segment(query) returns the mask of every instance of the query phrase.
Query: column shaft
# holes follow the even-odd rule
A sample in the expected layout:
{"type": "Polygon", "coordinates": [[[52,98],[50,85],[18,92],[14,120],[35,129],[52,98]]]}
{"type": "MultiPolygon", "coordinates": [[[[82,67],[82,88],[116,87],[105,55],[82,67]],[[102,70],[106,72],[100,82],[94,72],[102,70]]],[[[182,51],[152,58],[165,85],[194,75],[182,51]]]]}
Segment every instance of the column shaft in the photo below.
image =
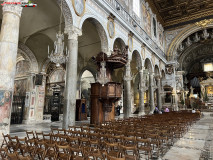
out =
{"type": "Polygon", "coordinates": [[[124,85],[124,118],[129,118],[129,117],[131,113],[131,78],[132,80],[131,76],[130,65],[130,61],[128,61],[125,67],[124,85]]]}
{"type": "Polygon", "coordinates": [[[139,91],[140,104],[139,107],[139,116],[144,115],[145,115],[144,104],[144,89],[145,85],[144,87],[145,83],[144,85],[143,74],[143,69],[139,71],[140,86],[139,91]]]}
{"type": "Polygon", "coordinates": [[[154,84],[153,83],[154,73],[150,73],[149,77],[150,87],[150,114],[153,114],[155,108],[154,103],[154,84]]]}
{"type": "Polygon", "coordinates": [[[65,99],[63,114],[63,128],[66,129],[68,128],[68,125],[73,126],[75,125],[75,121],[76,103],[76,99],[77,81],[77,75],[78,57],[78,36],[81,35],[81,31],[78,29],[74,27],[72,27],[68,32],[69,37],[68,38],[68,48],[69,54],[68,61],[66,64],[66,80],[65,97],[64,101],[65,99]]]}
{"type": "Polygon", "coordinates": [[[157,92],[157,105],[160,111],[162,108],[162,103],[161,90],[161,81],[159,77],[157,80],[158,89],[157,92]]]}
{"type": "Polygon", "coordinates": [[[1,144],[2,137],[2,133],[5,134],[9,133],[10,129],[10,120],[12,104],[12,100],[14,87],[14,81],[16,65],[16,60],[18,45],[19,33],[20,15],[21,17],[22,8],[20,5],[4,4],[3,8],[3,15],[1,28],[0,43],[0,142],[1,144]]]}

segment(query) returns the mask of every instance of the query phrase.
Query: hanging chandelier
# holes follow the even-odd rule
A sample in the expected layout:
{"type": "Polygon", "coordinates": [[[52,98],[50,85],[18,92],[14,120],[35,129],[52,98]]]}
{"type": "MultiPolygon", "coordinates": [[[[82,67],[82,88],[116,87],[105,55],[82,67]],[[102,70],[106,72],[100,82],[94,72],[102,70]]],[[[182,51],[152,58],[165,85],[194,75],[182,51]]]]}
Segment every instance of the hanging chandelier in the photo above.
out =
{"type": "Polygon", "coordinates": [[[61,13],[60,18],[59,31],[60,32],[56,33],[56,41],[54,43],[54,49],[50,54],[49,49],[49,44],[48,47],[48,58],[49,58],[51,62],[55,63],[58,68],[61,64],[66,62],[68,58],[68,52],[66,47],[66,51],[64,55],[64,35],[61,31],[61,27],[62,15],[62,0],[61,1],[61,13]]]}
{"type": "Polygon", "coordinates": [[[101,68],[100,66],[100,73],[99,71],[97,78],[96,76],[97,82],[99,82],[101,85],[102,83],[102,87],[103,86],[110,81],[108,77],[107,76],[106,65],[106,61],[104,61],[104,56],[105,56],[103,53],[103,61],[101,62],[100,63],[101,68]]]}

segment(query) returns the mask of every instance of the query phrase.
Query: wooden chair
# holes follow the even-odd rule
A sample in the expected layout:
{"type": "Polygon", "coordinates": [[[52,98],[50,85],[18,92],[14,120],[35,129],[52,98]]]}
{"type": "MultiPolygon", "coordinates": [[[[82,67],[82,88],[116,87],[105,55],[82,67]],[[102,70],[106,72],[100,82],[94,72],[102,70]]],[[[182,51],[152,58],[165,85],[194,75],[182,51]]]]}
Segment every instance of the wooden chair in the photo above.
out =
{"type": "Polygon", "coordinates": [[[50,159],[56,160],[57,152],[56,151],[55,144],[51,144],[45,143],[45,150],[43,155],[43,159],[47,158],[50,159]]]}
{"type": "Polygon", "coordinates": [[[138,155],[137,146],[128,146],[120,145],[121,158],[122,157],[124,157],[129,160],[138,160],[139,155],[138,157],[138,155]]]}
{"type": "Polygon", "coordinates": [[[38,141],[44,141],[44,139],[43,132],[39,132],[35,131],[36,139],[38,141]]]}
{"type": "Polygon", "coordinates": [[[148,159],[152,158],[152,147],[150,141],[151,143],[150,139],[142,139],[138,138],[140,139],[137,138],[138,145],[137,148],[139,156],[139,158],[141,158],[143,157],[139,155],[143,154],[146,155],[147,154],[148,155],[148,159]]]}
{"type": "Polygon", "coordinates": [[[35,149],[34,154],[38,156],[39,159],[42,159],[43,155],[45,151],[45,142],[43,141],[35,140],[35,149]]]}
{"type": "Polygon", "coordinates": [[[7,149],[11,152],[12,147],[11,149],[12,146],[10,140],[10,135],[8,134],[4,135],[2,132],[3,137],[3,141],[1,147],[2,148],[3,147],[7,147],[7,149]]]}
{"type": "Polygon", "coordinates": [[[58,160],[70,160],[71,158],[71,149],[69,145],[64,146],[58,145],[56,145],[56,157],[54,157],[58,160]]]}
{"type": "Polygon", "coordinates": [[[7,156],[7,152],[8,152],[7,148],[0,148],[0,154],[1,158],[0,159],[5,160],[7,156]]]}
{"type": "Polygon", "coordinates": [[[27,138],[28,142],[33,142],[34,143],[35,138],[36,140],[35,135],[33,131],[26,131],[27,138]]]}
{"type": "Polygon", "coordinates": [[[125,157],[121,158],[111,157],[113,156],[107,155],[106,158],[107,156],[107,160],[125,160],[125,157]]]}
{"type": "Polygon", "coordinates": [[[120,154],[120,152],[119,143],[109,143],[105,142],[105,150],[107,154],[107,155],[111,156],[116,157],[118,158],[120,154]]]}

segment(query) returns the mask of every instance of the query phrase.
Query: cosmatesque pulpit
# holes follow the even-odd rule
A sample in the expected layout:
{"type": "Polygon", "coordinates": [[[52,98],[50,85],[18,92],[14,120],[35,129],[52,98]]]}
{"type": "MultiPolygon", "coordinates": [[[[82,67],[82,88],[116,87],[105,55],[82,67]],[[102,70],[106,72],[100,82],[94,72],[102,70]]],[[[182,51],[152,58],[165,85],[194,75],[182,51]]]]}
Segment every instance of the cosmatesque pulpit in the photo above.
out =
{"type": "Polygon", "coordinates": [[[102,75],[102,79],[108,79],[106,84],[101,81],[91,84],[91,116],[90,123],[93,124],[98,124],[107,121],[113,120],[115,117],[115,102],[119,100],[121,98],[122,92],[122,87],[120,83],[113,82],[111,78],[112,73],[114,69],[120,68],[124,67],[127,62],[128,55],[127,54],[128,47],[125,47],[122,52],[117,48],[115,48],[111,55],[112,56],[107,57],[107,56],[104,52],[99,53],[95,59],[96,64],[98,67],[98,74],[100,78],[102,75]],[[105,73],[102,72],[105,71],[105,73]]]}

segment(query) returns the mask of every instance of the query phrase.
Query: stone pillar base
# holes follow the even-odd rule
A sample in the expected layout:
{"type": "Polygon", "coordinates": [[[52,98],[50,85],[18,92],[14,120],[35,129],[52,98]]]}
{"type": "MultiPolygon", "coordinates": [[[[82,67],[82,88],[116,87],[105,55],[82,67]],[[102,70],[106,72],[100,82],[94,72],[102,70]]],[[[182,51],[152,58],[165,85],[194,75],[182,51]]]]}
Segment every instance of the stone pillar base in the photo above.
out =
{"type": "Polygon", "coordinates": [[[37,123],[36,120],[24,120],[23,119],[22,124],[33,124],[37,123]]]}
{"type": "Polygon", "coordinates": [[[59,114],[59,121],[62,122],[63,122],[63,114],[59,114]]]}
{"type": "Polygon", "coordinates": [[[139,112],[138,116],[142,116],[146,115],[145,112],[139,112]]]}

